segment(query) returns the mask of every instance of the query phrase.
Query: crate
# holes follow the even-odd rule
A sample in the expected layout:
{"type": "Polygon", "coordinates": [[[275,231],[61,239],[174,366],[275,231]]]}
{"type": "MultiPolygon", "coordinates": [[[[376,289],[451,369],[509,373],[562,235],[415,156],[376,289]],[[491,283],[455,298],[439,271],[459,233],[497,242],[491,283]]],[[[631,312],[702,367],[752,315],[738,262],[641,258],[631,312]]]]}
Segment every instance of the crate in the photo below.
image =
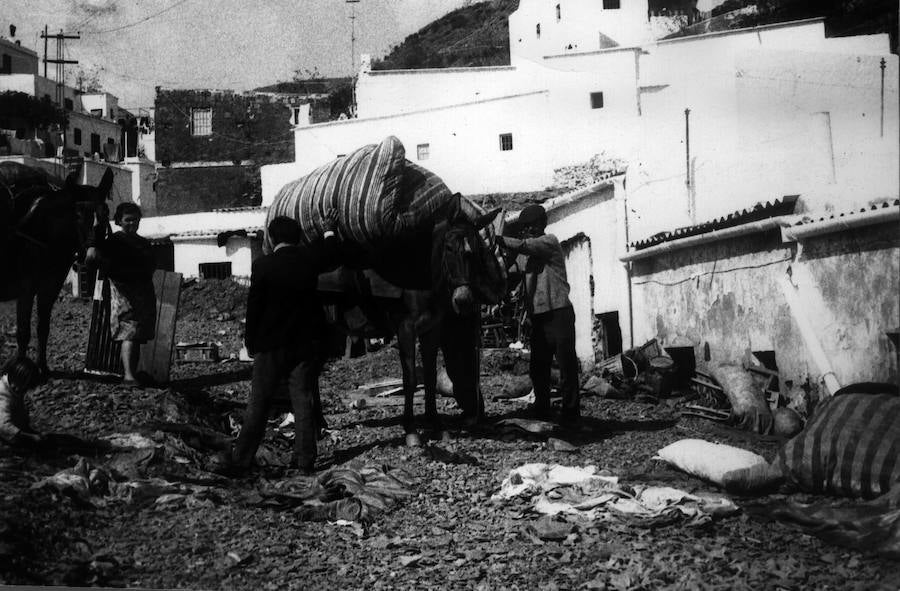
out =
{"type": "Polygon", "coordinates": [[[177,344],[175,348],[176,356],[176,360],[186,362],[215,362],[219,360],[218,347],[215,343],[201,343],[197,344],[177,344]]]}

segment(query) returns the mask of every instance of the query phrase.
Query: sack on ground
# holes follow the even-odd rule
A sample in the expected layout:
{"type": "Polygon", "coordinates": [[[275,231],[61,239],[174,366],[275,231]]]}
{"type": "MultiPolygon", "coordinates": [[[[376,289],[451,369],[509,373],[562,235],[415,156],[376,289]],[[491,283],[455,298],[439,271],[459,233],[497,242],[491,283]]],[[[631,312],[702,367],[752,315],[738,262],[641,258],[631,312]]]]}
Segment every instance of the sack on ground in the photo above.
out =
{"type": "Polygon", "coordinates": [[[788,482],[807,492],[866,498],[872,498],[884,494],[900,480],[900,397],[892,394],[847,394],[833,397],[821,403],[804,430],[785,444],[778,456],[788,482]]]}
{"type": "Polygon", "coordinates": [[[761,391],[756,385],[753,379],[746,370],[739,366],[731,364],[721,364],[713,368],[712,372],[714,377],[722,387],[732,406],[732,419],[740,429],[761,433],[770,433],[773,425],[773,416],[766,400],[761,391]]]}
{"type": "Polygon", "coordinates": [[[762,456],[746,450],[722,444],[718,444],[698,439],[684,439],[671,444],[659,450],[654,459],[661,459],[685,472],[721,486],[725,485],[727,474],[742,470],[753,468],[760,470],[764,467],[768,466],[768,462],[762,456]]]}

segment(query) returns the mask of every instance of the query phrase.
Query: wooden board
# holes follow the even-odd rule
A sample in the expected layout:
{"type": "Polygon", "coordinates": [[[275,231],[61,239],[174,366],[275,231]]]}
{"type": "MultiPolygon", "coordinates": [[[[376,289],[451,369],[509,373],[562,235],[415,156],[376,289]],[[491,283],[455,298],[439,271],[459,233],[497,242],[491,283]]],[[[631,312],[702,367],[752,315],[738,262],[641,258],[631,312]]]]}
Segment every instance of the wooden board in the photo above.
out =
{"type": "MultiPolygon", "coordinates": [[[[142,345],[138,370],[147,374],[158,383],[168,382],[174,346],[175,327],[182,274],[156,270],[153,279],[157,302],[156,338],[142,345]]],[[[120,357],[120,343],[112,339],[110,326],[111,322],[110,313],[111,301],[109,281],[105,279],[95,281],[88,345],[85,360],[85,371],[91,373],[123,375],[124,371],[120,357]]]]}
{"type": "Polygon", "coordinates": [[[182,274],[161,270],[156,270],[153,278],[154,288],[157,298],[157,313],[155,339],[149,341],[141,346],[141,350],[138,371],[148,374],[156,383],[165,383],[169,381],[175,341],[175,332],[182,279],[182,274]]]}
{"type": "Polygon", "coordinates": [[[111,338],[110,325],[110,287],[107,279],[102,279],[98,277],[95,281],[92,302],[92,311],[89,332],[89,337],[85,360],[85,371],[92,373],[123,375],[123,369],[120,357],[120,344],[111,338]]]}

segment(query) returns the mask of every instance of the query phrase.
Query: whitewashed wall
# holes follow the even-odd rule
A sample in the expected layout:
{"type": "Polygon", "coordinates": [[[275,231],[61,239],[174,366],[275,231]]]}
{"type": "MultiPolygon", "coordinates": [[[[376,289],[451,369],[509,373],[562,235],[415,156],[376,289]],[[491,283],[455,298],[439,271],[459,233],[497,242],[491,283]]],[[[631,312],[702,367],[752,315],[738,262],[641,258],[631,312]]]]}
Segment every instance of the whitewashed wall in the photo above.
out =
{"type": "Polygon", "coordinates": [[[263,167],[263,204],[269,204],[274,196],[273,190],[327,162],[366,144],[379,142],[388,135],[396,135],[405,146],[407,158],[441,176],[451,189],[465,194],[504,191],[524,191],[547,187],[552,180],[552,171],[545,166],[551,150],[556,148],[548,139],[548,92],[537,92],[505,98],[475,102],[452,107],[427,110],[390,117],[348,120],[297,128],[295,134],[296,166],[263,167]],[[513,134],[513,151],[500,151],[499,134],[513,134]],[[428,143],[430,156],[425,160],[417,160],[417,145],[428,143]]]}
{"type": "Polygon", "coordinates": [[[539,90],[533,82],[519,75],[513,67],[456,68],[421,70],[362,71],[356,85],[357,115],[360,119],[398,114],[438,107],[442,107],[511,95],[532,90],[539,90]]]}
{"type": "Polygon", "coordinates": [[[650,34],[646,0],[622,0],[620,9],[604,9],[601,0],[566,0],[562,2],[552,2],[545,0],[520,0],[519,9],[509,16],[510,49],[512,66],[525,61],[536,61],[546,55],[554,55],[572,51],[594,51],[615,44],[622,46],[632,45],[649,40],[650,34]],[[536,26],[540,22],[542,35],[537,36],[536,26]],[[555,8],[558,3],[561,11],[559,20],[555,8]],[[601,45],[601,31],[604,41],[601,45]]]}
{"type": "MultiPolygon", "coordinates": [[[[843,54],[836,50],[881,48],[882,38],[834,44],[824,38],[820,21],[791,27],[776,27],[766,35],[738,34],[701,41],[661,43],[641,60],[641,116],[638,146],[629,165],[628,202],[635,210],[631,239],[640,239],[660,231],[704,221],[789,194],[801,194],[800,211],[845,207],[898,194],[897,141],[881,140],[879,128],[881,55],[843,54]],[[685,109],[690,108],[690,147],[692,186],[686,186],[685,109]],[[788,50],[792,36],[815,51],[788,50]]],[[[897,56],[885,54],[885,139],[898,137],[897,56]]]]}
{"type": "MultiPolygon", "coordinates": [[[[588,189],[561,196],[545,203],[548,214],[548,225],[547,232],[552,233],[561,241],[566,241],[583,233],[590,245],[590,272],[593,277],[594,291],[592,299],[589,293],[572,293],[573,304],[577,299],[581,311],[590,308],[592,315],[618,311],[624,346],[629,347],[631,338],[628,301],[628,284],[626,272],[618,257],[624,249],[623,188],[621,175],[588,189]],[[590,299],[590,306],[586,305],[585,298],[590,299]]],[[[581,359],[586,360],[593,357],[591,334],[593,319],[579,317],[577,329],[577,349],[581,359]]],[[[573,277],[569,280],[574,290],[588,290],[586,277],[573,277]]],[[[584,273],[583,261],[567,261],[567,273],[584,273]]]]}
{"type": "Polygon", "coordinates": [[[215,236],[211,237],[172,237],[175,272],[182,273],[184,277],[199,277],[199,265],[205,263],[232,262],[232,276],[240,278],[250,277],[252,261],[259,252],[258,246],[252,238],[232,237],[225,246],[219,247],[215,236]]]}

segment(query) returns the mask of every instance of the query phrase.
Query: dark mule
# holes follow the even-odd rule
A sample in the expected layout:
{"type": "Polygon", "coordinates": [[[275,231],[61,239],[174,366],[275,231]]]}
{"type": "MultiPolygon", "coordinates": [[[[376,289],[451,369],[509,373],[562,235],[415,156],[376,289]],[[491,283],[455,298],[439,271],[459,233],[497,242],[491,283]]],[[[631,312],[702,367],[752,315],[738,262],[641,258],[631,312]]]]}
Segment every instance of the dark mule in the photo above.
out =
{"type": "Polygon", "coordinates": [[[34,300],[37,299],[38,333],[37,363],[43,374],[48,375],[47,346],[52,308],[73,262],[83,258],[87,247],[103,238],[108,231],[108,210],[106,203],[113,181],[113,172],[108,168],[97,187],[76,185],[74,172],[57,186],[41,171],[16,163],[0,162],[0,269],[5,277],[0,289],[0,301],[17,300],[17,356],[26,357],[31,335],[31,319],[34,300]]]}
{"type": "Polygon", "coordinates": [[[403,378],[404,406],[403,422],[407,445],[419,445],[420,439],[415,424],[413,403],[416,388],[415,345],[419,341],[424,377],[426,423],[434,435],[443,438],[444,431],[436,408],[437,352],[442,351],[448,375],[453,383],[453,394],[462,409],[464,421],[476,421],[484,414],[478,386],[478,364],[480,329],[480,305],[497,303],[504,294],[505,278],[495,253],[479,232],[494,220],[499,210],[483,215],[478,209],[466,209],[467,202],[457,202],[451,209],[446,220],[436,225],[431,234],[430,260],[413,268],[392,268],[392,262],[408,265],[408,256],[384,256],[374,269],[387,279],[398,282],[410,282],[410,271],[426,271],[430,276],[431,289],[396,288],[392,297],[379,297],[358,274],[342,284],[346,303],[358,305],[376,326],[384,326],[385,320],[397,337],[403,378]]]}

